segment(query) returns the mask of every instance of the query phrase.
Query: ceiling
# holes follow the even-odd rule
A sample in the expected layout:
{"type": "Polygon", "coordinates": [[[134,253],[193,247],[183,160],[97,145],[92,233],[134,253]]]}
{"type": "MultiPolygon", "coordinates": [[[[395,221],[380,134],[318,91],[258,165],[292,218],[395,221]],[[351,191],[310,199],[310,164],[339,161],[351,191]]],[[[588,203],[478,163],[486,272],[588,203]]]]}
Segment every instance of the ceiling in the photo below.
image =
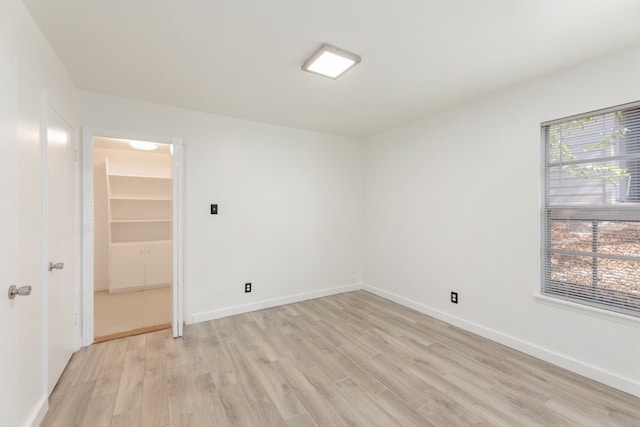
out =
{"type": "Polygon", "coordinates": [[[188,109],[340,135],[363,137],[452,105],[640,43],[640,1],[634,0],[289,0],[109,0],[23,0],[79,89],[188,109]],[[361,63],[337,81],[301,71],[301,64],[324,42],[362,56],[361,63]]]}

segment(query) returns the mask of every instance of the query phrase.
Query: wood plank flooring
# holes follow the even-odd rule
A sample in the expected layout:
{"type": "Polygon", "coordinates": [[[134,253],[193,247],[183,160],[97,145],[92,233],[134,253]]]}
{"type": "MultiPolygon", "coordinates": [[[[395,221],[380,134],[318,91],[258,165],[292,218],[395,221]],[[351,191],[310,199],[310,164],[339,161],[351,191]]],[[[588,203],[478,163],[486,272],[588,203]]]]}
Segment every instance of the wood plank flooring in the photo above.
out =
{"type": "Polygon", "coordinates": [[[187,326],[183,338],[174,340],[169,329],[92,345],[74,355],[50,398],[50,407],[42,426],[368,426],[640,426],[640,399],[579,376],[365,292],[357,291],[187,326]]]}

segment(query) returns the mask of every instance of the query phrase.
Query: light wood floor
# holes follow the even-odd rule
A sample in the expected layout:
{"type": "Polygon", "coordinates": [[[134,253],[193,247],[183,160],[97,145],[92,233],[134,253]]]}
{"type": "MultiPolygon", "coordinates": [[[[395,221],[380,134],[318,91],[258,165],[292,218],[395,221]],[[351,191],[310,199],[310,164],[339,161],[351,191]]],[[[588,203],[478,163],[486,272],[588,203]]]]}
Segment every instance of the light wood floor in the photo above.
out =
{"type": "Polygon", "coordinates": [[[633,397],[466,332],[370,294],[358,291],[187,326],[183,339],[173,340],[168,330],[92,345],[75,354],[53,393],[43,426],[304,426],[457,426],[480,425],[511,426],[640,426],[640,399],[633,397]]]}

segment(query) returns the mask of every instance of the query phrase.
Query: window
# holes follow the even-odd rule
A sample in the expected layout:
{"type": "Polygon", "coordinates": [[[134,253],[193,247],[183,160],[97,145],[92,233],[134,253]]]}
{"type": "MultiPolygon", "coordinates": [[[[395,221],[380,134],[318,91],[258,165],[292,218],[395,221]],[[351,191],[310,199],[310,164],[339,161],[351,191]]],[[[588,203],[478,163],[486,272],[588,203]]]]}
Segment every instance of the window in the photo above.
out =
{"type": "Polygon", "coordinates": [[[542,243],[543,247],[543,267],[541,292],[545,295],[640,317],[640,103],[542,124],[544,148],[543,211],[542,243]]]}

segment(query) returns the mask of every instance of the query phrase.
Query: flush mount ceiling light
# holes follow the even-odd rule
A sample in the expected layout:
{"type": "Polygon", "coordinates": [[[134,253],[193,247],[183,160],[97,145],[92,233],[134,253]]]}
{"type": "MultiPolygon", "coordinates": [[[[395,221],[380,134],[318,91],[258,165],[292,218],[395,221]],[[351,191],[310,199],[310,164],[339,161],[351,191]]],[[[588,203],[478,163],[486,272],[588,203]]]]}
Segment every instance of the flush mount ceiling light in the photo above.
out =
{"type": "Polygon", "coordinates": [[[360,62],[361,58],[354,54],[326,44],[323,44],[304,64],[302,67],[303,70],[334,79],[336,79],[348,70],[360,62]]]}
{"type": "Polygon", "coordinates": [[[130,146],[136,149],[146,151],[150,151],[154,150],[158,148],[157,144],[152,142],[142,141],[131,140],[128,142],[130,146]]]}
{"type": "Polygon", "coordinates": [[[158,149],[158,144],[152,142],[139,140],[135,140],[119,138],[109,138],[116,142],[124,144],[127,144],[131,147],[138,150],[148,151],[152,151],[158,149]]]}

